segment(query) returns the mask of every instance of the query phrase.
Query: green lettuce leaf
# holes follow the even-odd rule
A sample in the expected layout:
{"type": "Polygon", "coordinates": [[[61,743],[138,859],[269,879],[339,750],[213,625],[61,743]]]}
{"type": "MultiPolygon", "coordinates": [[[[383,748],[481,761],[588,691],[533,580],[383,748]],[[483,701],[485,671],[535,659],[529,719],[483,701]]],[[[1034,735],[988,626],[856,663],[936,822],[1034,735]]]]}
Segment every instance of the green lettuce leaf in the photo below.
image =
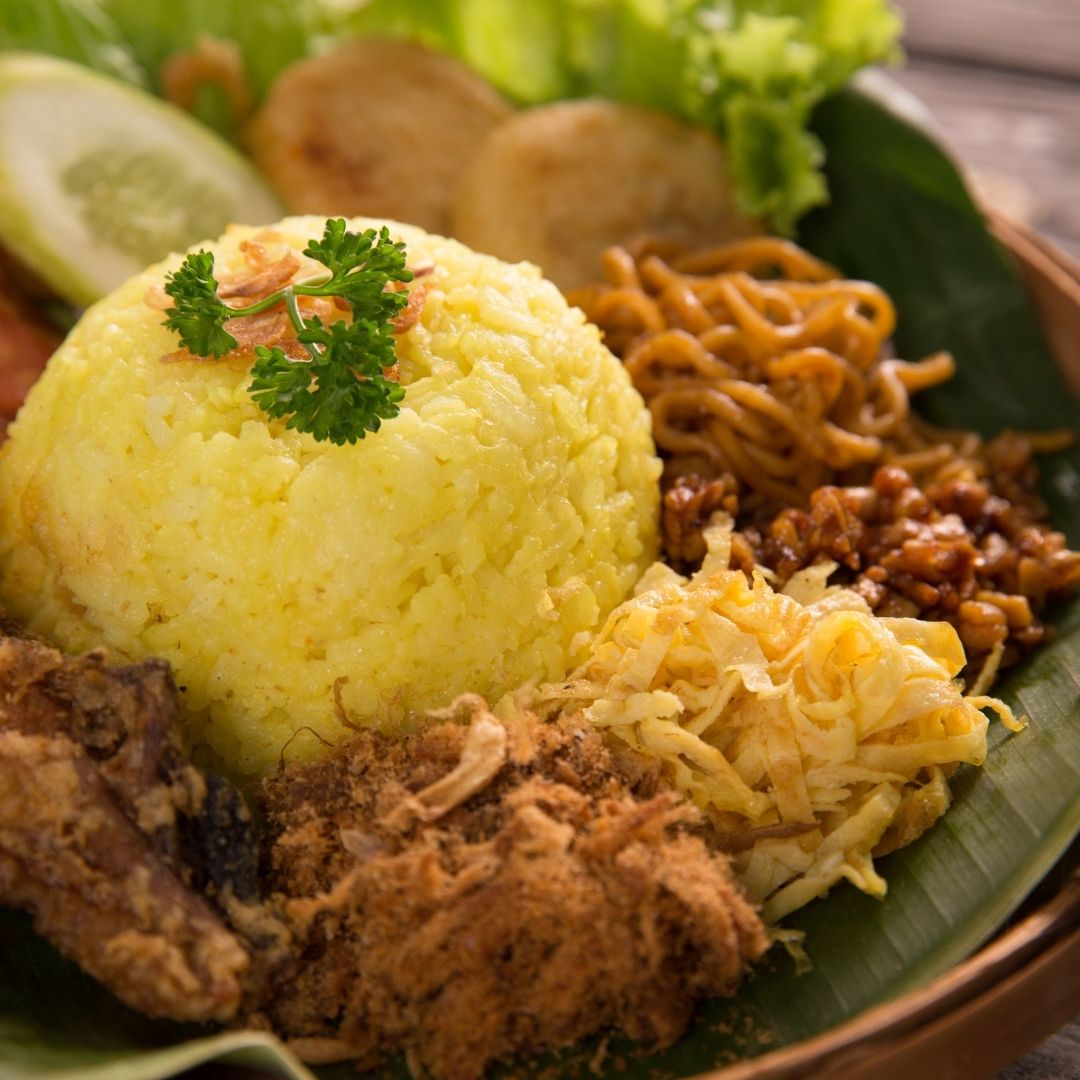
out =
{"type": "MultiPolygon", "coordinates": [[[[39,52],[70,59],[161,94],[163,64],[171,55],[195,49],[204,35],[237,45],[245,77],[255,102],[262,98],[274,77],[285,67],[311,52],[320,29],[326,27],[316,0],[183,0],[182,4],[171,0],[4,0],[0,5],[0,50],[14,49],[39,52]]],[[[238,136],[240,123],[225,92],[209,82],[200,93],[192,111],[204,123],[232,139],[238,136]]]]}
{"type": "Polygon", "coordinates": [[[42,52],[75,62],[143,87],[149,86],[149,73],[138,61],[131,46],[116,24],[100,7],[96,0],[6,0],[0,7],[0,51],[21,51],[42,52]]]}

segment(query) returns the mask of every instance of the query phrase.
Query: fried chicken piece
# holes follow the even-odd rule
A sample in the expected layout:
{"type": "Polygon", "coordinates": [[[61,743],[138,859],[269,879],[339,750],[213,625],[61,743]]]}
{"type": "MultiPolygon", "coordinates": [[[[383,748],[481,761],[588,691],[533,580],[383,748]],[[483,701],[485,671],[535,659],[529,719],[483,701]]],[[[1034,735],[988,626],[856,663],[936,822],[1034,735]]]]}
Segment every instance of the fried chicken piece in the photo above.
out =
{"type": "Polygon", "coordinates": [[[258,890],[256,841],[242,796],[217,777],[194,768],[176,738],[177,702],[169,665],[159,660],[123,667],[108,666],[102,651],[71,658],[38,642],[0,634],[0,729],[14,729],[29,734],[64,735],[83,748],[95,763],[117,806],[150,838],[153,849],[186,884],[202,891],[228,888],[241,899],[253,899],[258,890]]]}
{"type": "Polygon", "coordinates": [[[732,992],[747,964],[767,947],[763,926],[732,880],[727,858],[705,846],[697,811],[669,791],[656,791],[657,774],[608,750],[600,735],[562,717],[546,724],[525,713],[506,724],[505,736],[478,698],[458,706],[472,716],[469,728],[448,718],[399,743],[365,730],[319,763],[293,765],[262,787],[258,801],[271,830],[266,879],[298,942],[290,961],[279,968],[254,1004],[255,1022],[271,1026],[311,1061],[357,1058],[367,1066],[402,1048],[413,1072],[447,1080],[478,1076],[490,1062],[518,1053],[569,1045],[594,1032],[615,1027],[634,1039],[666,1044],[682,1033],[699,998],[732,992]]]}
{"type": "Polygon", "coordinates": [[[113,803],[105,783],[83,751],[65,736],[26,735],[16,731],[0,731],[0,898],[7,903],[32,909],[37,929],[129,1005],[149,1015],[196,1021],[226,1020],[237,1010],[248,954],[200,897],[182,885],[153,853],[146,839],[113,803]]]}
{"type": "Polygon", "coordinates": [[[151,1015],[184,1020],[225,1020],[237,1010],[249,961],[247,951],[198,891],[252,897],[258,885],[250,818],[238,794],[216,778],[199,773],[184,756],[174,733],[177,704],[168,666],[161,662],[109,668],[100,652],[71,659],[37,642],[0,636],[0,903],[31,908],[37,929],[130,1005],[151,1015]]]}

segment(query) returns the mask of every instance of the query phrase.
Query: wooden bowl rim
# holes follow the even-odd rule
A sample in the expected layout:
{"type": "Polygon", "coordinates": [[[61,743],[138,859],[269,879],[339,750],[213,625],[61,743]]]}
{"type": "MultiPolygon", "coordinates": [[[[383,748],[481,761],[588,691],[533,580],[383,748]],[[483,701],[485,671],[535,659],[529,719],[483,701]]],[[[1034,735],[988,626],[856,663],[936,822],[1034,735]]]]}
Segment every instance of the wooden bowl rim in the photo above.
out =
{"type": "MultiPolygon", "coordinates": [[[[1080,966],[1080,871],[1051,900],[968,959],[923,988],[869,1009],[839,1026],[813,1038],[722,1069],[701,1074],[693,1080],[792,1080],[796,1077],[813,1076],[816,1080],[843,1076],[847,1080],[877,1072],[872,1058],[890,1044],[898,1044],[935,1021],[948,1028],[950,1016],[958,1015],[968,1006],[977,1006],[1001,990],[1017,1001],[1027,998],[1047,961],[1065,956],[1075,968],[1080,966]]],[[[1029,1049],[1080,1010],[1080,980],[1076,980],[1075,993],[1062,1015],[1047,1016],[1048,1023],[1030,1031],[1029,1049]]],[[[927,1080],[936,1075],[955,1075],[918,1069],[911,1063],[910,1074],[927,1080]]]]}

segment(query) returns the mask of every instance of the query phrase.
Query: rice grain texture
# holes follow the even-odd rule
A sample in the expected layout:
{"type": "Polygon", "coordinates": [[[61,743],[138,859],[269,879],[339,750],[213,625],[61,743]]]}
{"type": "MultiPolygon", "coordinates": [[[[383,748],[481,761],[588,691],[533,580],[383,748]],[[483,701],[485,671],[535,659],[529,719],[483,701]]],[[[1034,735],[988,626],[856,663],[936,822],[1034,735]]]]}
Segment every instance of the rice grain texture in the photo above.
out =
{"type": "MultiPolygon", "coordinates": [[[[161,360],[179,346],[146,298],[181,261],[178,255],[130,281],[86,313],[34,388],[0,455],[0,599],[10,615],[71,652],[105,644],[121,658],[164,657],[173,665],[184,706],[188,738],[237,775],[264,773],[284,757],[311,757],[346,733],[342,720],[394,732],[407,729],[416,714],[470,690],[492,698],[528,679],[559,679],[570,665],[576,636],[593,629],[626,594],[655,553],[658,471],[646,409],[596,330],[528,265],[510,266],[414,228],[391,224],[427,290],[419,323],[397,339],[401,378],[408,391],[399,416],[353,447],[320,443],[268,419],[248,397],[249,363],[161,360]]],[[[322,218],[290,218],[270,231],[235,227],[213,245],[220,276],[243,269],[242,239],[254,237],[275,251],[299,251],[323,230],[322,218]]]]}

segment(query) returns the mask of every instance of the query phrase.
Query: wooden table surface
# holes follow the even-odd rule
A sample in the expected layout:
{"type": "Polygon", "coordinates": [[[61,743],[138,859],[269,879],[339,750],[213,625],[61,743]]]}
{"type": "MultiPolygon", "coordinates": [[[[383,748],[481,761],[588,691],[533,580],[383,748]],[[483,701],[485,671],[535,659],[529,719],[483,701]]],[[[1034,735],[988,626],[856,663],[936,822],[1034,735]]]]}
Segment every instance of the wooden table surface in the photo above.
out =
{"type": "Polygon", "coordinates": [[[898,0],[907,20],[907,61],[894,77],[925,102],[937,119],[944,139],[971,172],[976,188],[1008,212],[1026,221],[1080,261],[1080,0],[898,0]]]}
{"type": "MultiPolygon", "coordinates": [[[[940,126],[940,134],[966,168],[979,194],[1012,216],[1031,225],[1080,262],[1080,0],[898,0],[907,20],[905,65],[894,76],[926,104],[940,126]]],[[[1080,1018],[997,1076],[997,1080],[1080,1080],[1080,1018]]]]}

